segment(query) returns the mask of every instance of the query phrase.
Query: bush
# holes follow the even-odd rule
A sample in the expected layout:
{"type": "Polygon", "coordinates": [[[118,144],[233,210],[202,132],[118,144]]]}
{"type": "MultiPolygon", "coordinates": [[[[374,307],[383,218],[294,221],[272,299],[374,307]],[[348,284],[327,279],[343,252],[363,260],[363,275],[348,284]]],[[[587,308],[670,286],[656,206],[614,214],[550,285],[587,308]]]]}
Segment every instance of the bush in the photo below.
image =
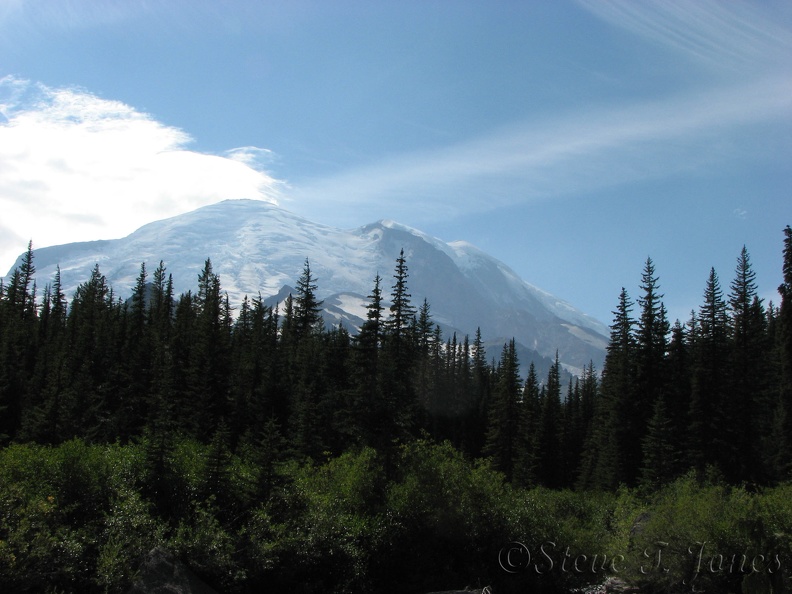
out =
{"type": "Polygon", "coordinates": [[[642,584],[645,590],[651,592],[689,592],[694,589],[723,592],[740,592],[744,581],[755,582],[762,579],[758,574],[767,577],[778,571],[775,554],[768,551],[769,542],[762,518],[763,496],[749,492],[742,488],[706,483],[701,485],[692,474],[681,478],[662,490],[654,499],[642,530],[636,535],[633,543],[632,578],[642,584]]]}

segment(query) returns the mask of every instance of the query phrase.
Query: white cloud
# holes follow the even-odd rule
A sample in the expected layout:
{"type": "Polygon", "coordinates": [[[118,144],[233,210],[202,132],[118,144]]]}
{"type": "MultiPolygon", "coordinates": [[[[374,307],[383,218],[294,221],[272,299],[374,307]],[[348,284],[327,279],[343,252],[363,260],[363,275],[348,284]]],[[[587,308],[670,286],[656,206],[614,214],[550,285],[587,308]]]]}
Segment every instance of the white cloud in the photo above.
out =
{"type": "Polygon", "coordinates": [[[0,274],[5,273],[31,238],[37,247],[74,241],[125,236],[143,224],[225,199],[248,198],[276,201],[280,184],[257,167],[267,151],[250,147],[230,151],[228,156],[202,154],[186,149],[192,139],[181,130],[163,124],[125,104],[100,98],[83,91],[72,89],[53,89],[11,77],[0,79],[0,225],[13,230],[15,238],[25,238],[20,245],[5,240],[0,247],[0,274]]]}

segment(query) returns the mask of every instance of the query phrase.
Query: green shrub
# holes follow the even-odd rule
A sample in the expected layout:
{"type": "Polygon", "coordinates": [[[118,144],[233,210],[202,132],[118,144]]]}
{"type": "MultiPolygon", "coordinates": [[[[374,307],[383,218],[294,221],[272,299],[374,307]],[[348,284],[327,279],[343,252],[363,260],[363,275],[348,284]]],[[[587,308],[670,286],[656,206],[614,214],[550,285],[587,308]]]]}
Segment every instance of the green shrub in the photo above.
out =
{"type": "Polygon", "coordinates": [[[695,589],[722,592],[739,592],[747,575],[772,571],[772,562],[768,555],[766,539],[760,512],[760,496],[737,487],[699,483],[692,474],[679,479],[661,491],[651,504],[647,519],[633,541],[632,578],[641,583],[646,591],[663,592],[689,592],[695,589]]]}
{"type": "Polygon", "coordinates": [[[119,490],[112,500],[104,519],[104,528],[101,534],[101,542],[98,553],[95,581],[103,592],[123,592],[127,590],[135,578],[136,570],[147,553],[164,542],[165,526],[151,515],[151,504],[142,499],[140,493],[127,486],[119,490]]]}

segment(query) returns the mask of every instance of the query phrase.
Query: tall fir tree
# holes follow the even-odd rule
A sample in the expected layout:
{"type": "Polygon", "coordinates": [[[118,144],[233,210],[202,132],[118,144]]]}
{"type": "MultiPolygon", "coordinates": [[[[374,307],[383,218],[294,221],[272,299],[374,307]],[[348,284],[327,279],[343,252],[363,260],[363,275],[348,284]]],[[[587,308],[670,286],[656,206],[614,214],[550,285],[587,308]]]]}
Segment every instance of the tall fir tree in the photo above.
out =
{"type": "Polygon", "coordinates": [[[194,343],[191,353],[189,384],[192,392],[193,417],[195,421],[196,436],[207,441],[221,420],[227,420],[230,412],[230,384],[229,380],[231,327],[229,313],[221,288],[220,278],[213,270],[211,260],[207,259],[201,272],[198,277],[198,290],[194,301],[195,315],[194,343]]]}
{"type": "Polygon", "coordinates": [[[29,407],[31,383],[31,378],[34,374],[38,323],[35,282],[33,278],[35,270],[32,242],[30,242],[20,265],[13,271],[9,283],[4,292],[4,298],[0,300],[0,444],[3,440],[15,438],[22,423],[25,409],[29,407]]]}
{"type": "Polygon", "coordinates": [[[600,394],[595,403],[593,426],[585,447],[585,455],[577,483],[580,488],[613,489],[628,481],[624,459],[626,449],[636,447],[628,440],[626,411],[629,407],[633,392],[635,372],[635,355],[634,320],[631,315],[633,304],[626,289],[622,288],[613,320],[600,387],[600,394]]]}
{"type": "Polygon", "coordinates": [[[640,486],[650,492],[654,492],[668,484],[676,477],[678,465],[677,452],[674,428],[666,406],[664,396],[660,396],[653,405],[653,411],[648,423],[646,434],[642,437],[641,446],[643,458],[639,480],[640,486]]]}
{"type": "Polygon", "coordinates": [[[471,349],[471,414],[469,422],[471,426],[468,436],[470,450],[473,455],[480,455],[484,447],[487,422],[487,413],[489,406],[493,371],[487,361],[486,352],[481,333],[480,327],[477,327],[471,349]]]}
{"type": "Polygon", "coordinates": [[[418,418],[418,404],[414,387],[415,347],[415,310],[412,304],[407,282],[409,275],[403,248],[396,262],[388,319],[385,322],[382,369],[383,373],[382,393],[393,422],[394,438],[407,438],[414,434],[418,418]]]}
{"type": "Polygon", "coordinates": [[[294,300],[294,319],[295,329],[298,339],[317,333],[322,322],[321,310],[322,302],[317,299],[316,293],[318,286],[311,270],[309,262],[306,258],[301,275],[297,283],[297,294],[294,300]]]}
{"type": "Polygon", "coordinates": [[[540,463],[543,453],[538,439],[541,414],[540,390],[535,363],[531,361],[520,401],[518,422],[514,482],[522,487],[531,487],[539,484],[540,463]]]}
{"type": "Polygon", "coordinates": [[[508,481],[513,479],[519,444],[521,385],[519,375],[519,363],[516,351],[516,344],[513,338],[508,344],[504,344],[500,361],[498,365],[489,409],[486,440],[483,454],[492,459],[494,468],[503,472],[508,481]]]}
{"type": "Polygon", "coordinates": [[[372,292],[368,297],[366,320],[354,340],[352,353],[353,385],[346,413],[349,418],[347,425],[349,435],[362,444],[376,447],[382,434],[382,425],[385,420],[384,404],[381,389],[380,355],[383,333],[383,303],[380,277],[378,273],[375,278],[372,292]]]}
{"type": "Polygon", "coordinates": [[[782,269],[783,281],[777,290],[782,298],[778,314],[778,346],[780,366],[780,376],[774,428],[774,441],[777,445],[773,465],[773,475],[776,481],[789,480],[792,476],[792,228],[788,225],[784,228],[783,263],[782,269]]]}
{"type": "Polygon", "coordinates": [[[729,321],[726,304],[717,274],[713,268],[710,272],[704,292],[704,302],[700,308],[698,316],[698,331],[694,334],[693,351],[693,361],[689,426],[689,463],[700,472],[710,466],[722,472],[727,469],[731,448],[726,441],[724,417],[724,396],[728,390],[730,378],[730,336],[729,321]]]}
{"type": "MultiPolygon", "coordinates": [[[[657,401],[664,397],[666,389],[666,378],[665,363],[668,340],[669,326],[662,301],[663,295],[659,293],[659,284],[651,258],[647,258],[641,278],[641,296],[637,299],[640,311],[635,334],[636,341],[635,358],[635,377],[633,397],[629,400],[627,438],[631,443],[639,443],[646,433],[649,420],[652,416],[657,401]]],[[[624,452],[624,469],[628,481],[633,484],[638,475],[641,462],[641,449],[633,447],[624,452]]]]}
{"type": "Polygon", "coordinates": [[[730,384],[727,390],[723,407],[723,431],[731,451],[730,455],[731,463],[726,466],[727,478],[736,483],[747,480],[757,482],[768,469],[762,467],[762,455],[761,446],[769,429],[769,419],[763,419],[764,411],[770,411],[767,380],[768,370],[766,363],[768,356],[766,318],[764,308],[758,294],[755,277],[747,250],[744,246],[737,260],[735,277],[730,286],[728,305],[732,321],[732,346],[730,360],[730,384]]]}
{"type": "Polygon", "coordinates": [[[555,358],[548,372],[548,378],[543,390],[540,405],[540,413],[537,431],[538,450],[541,454],[538,470],[538,478],[541,484],[550,488],[560,488],[565,481],[564,453],[562,449],[564,442],[564,425],[562,417],[560,363],[557,351],[555,358]]]}

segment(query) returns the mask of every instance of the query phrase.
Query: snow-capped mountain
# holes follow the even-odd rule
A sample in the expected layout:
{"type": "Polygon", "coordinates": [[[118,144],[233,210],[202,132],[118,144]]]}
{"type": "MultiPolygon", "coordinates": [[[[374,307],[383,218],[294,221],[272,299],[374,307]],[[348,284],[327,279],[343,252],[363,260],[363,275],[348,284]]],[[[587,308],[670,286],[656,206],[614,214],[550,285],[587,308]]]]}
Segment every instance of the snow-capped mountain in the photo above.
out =
{"type": "Polygon", "coordinates": [[[125,238],[67,244],[34,250],[38,287],[51,282],[59,264],[63,289],[69,299],[79,284],[86,281],[96,263],[118,296],[129,296],[139,274],[141,262],[145,262],[150,275],[162,259],[173,280],[176,294],[196,289],[198,275],[208,257],[233,305],[259,294],[273,302],[284,287],[295,287],[307,257],[318,286],[317,295],[323,302],[326,323],[342,323],[353,332],[365,318],[366,296],[371,293],[376,273],[382,277],[381,288],[385,299],[390,293],[396,259],[403,248],[409,272],[408,285],[415,307],[428,300],[433,320],[441,326],[446,337],[453,331],[472,336],[480,326],[483,338],[491,343],[500,344],[513,337],[527,349],[545,357],[554,357],[557,349],[562,363],[574,373],[593,360],[596,366],[602,363],[608,335],[605,326],[559,299],[523,281],[508,266],[465,242],[446,242],[386,219],[355,229],[343,230],[311,222],[272,204],[254,200],[230,200],[145,225],[125,238]]]}

